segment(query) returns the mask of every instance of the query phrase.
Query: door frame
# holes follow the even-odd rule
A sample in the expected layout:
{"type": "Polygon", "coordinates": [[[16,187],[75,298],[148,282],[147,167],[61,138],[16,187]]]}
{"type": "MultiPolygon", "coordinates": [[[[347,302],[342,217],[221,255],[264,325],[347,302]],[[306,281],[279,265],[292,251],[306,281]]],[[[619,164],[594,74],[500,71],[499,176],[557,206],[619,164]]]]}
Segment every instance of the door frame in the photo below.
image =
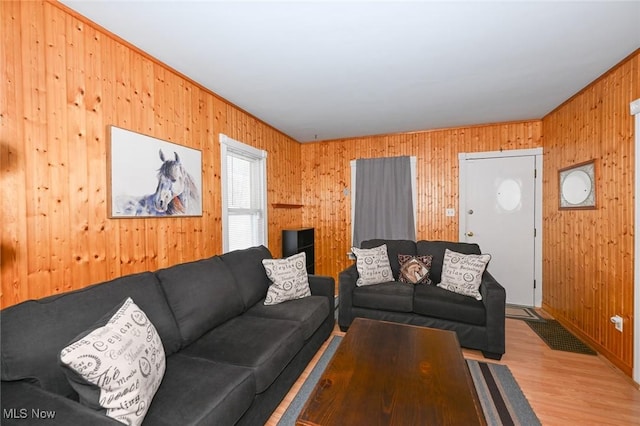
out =
{"type": "Polygon", "coordinates": [[[461,213],[467,211],[466,204],[466,161],[473,159],[483,159],[517,157],[535,157],[535,192],[534,196],[535,204],[534,218],[536,233],[534,237],[534,278],[536,285],[534,291],[534,307],[541,307],[542,303],[543,286],[542,275],[542,214],[543,148],[528,149],[464,153],[458,153],[459,163],[459,210],[458,214],[459,222],[459,241],[465,241],[466,223],[466,215],[461,213]]]}
{"type": "Polygon", "coordinates": [[[640,385],[640,235],[637,234],[640,227],[640,130],[640,98],[630,103],[630,114],[634,116],[635,124],[634,146],[635,150],[635,186],[634,239],[634,308],[633,315],[635,319],[633,329],[634,336],[633,337],[633,380],[640,385]]]}

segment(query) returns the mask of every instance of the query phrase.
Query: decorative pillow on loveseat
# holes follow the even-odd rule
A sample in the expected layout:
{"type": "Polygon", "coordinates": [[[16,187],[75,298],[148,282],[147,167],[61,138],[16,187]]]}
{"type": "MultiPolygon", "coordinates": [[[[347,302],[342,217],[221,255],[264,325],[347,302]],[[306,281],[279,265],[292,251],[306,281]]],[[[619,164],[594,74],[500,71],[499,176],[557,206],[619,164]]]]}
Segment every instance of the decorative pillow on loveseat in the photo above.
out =
{"type": "Polygon", "coordinates": [[[81,403],[95,410],[102,411],[108,416],[128,425],[140,425],[162,380],[165,370],[165,352],[160,338],[153,324],[131,298],[127,298],[124,302],[102,318],[88,330],[78,336],[59,353],[59,361],[71,385],[79,395],[81,403]]]}
{"type": "Polygon", "coordinates": [[[387,246],[384,244],[380,246],[368,249],[363,249],[352,246],[352,251],[356,257],[356,266],[359,276],[356,282],[356,286],[363,286],[383,283],[394,280],[387,252],[387,246]]]}
{"type": "Polygon", "coordinates": [[[443,262],[441,282],[437,286],[459,294],[473,297],[477,300],[483,300],[479,290],[483,273],[487,265],[491,258],[489,254],[472,255],[467,255],[459,253],[446,249],[443,262]]]}
{"type": "Polygon", "coordinates": [[[273,305],[281,303],[285,301],[303,298],[311,295],[306,267],[306,254],[302,252],[283,259],[263,259],[262,263],[265,269],[267,275],[272,282],[268,289],[264,305],[273,305]]]}
{"type": "Polygon", "coordinates": [[[399,281],[406,283],[417,284],[432,284],[429,275],[432,262],[432,255],[420,256],[398,254],[398,261],[400,266],[399,281]]]}

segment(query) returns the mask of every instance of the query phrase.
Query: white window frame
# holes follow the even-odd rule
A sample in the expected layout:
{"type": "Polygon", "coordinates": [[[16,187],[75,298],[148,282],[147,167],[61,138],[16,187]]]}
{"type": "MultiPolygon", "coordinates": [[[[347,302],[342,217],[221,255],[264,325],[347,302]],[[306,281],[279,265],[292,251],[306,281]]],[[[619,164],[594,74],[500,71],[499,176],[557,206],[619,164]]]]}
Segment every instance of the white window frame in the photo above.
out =
{"type": "Polygon", "coordinates": [[[263,219],[263,230],[260,234],[262,241],[257,241],[255,245],[263,245],[268,247],[267,189],[267,181],[266,164],[267,152],[256,148],[233,139],[221,133],[219,136],[221,161],[222,226],[222,234],[223,252],[229,252],[229,240],[228,217],[229,210],[228,203],[228,188],[227,181],[228,177],[227,164],[227,157],[230,151],[234,152],[248,158],[256,161],[256,165],[258,169],[257,175],[259,178],[260,193],[259,195],[258,208],[253,210],[261,211],[263,219]]]}
{"type": "MultiPolygon", "coordinates": [[[[410,167],[412,190],[412,205],[414,217],[414,228],[416,232],[416,237],[418,232],[417,225],[417,174],[416,170],[417,160],[417,156],[410,156],[410,167]]],[[[356,170],[357,160],[350,160],[351,172],[351,194],[350,192],[351,200],[351,241],[353,246],[354,219],[355,215],[356,185],[356,170]]],[[[354,258],[352,252],[347,253],[349,258],[354,258]]]]}

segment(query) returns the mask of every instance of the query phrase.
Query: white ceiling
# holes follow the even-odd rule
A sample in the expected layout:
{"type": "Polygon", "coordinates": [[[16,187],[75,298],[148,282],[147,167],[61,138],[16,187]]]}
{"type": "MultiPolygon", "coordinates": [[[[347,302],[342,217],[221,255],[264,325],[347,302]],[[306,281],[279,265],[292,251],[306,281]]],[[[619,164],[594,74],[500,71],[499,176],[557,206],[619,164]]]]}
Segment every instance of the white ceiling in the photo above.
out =
{"type": "Polygon", "coordinates": [[[66,5],[300,142],[540,118],[544,116],[640,46],[640,1],[469,1],[241,1],[85,1],[61,0],[66,5]]]}

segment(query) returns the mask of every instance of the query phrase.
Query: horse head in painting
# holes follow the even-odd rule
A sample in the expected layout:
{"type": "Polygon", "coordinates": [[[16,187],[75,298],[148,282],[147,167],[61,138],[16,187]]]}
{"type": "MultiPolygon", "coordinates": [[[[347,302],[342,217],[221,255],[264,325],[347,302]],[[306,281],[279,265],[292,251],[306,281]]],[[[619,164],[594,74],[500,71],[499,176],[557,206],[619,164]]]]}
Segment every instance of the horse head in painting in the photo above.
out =
{"type": "Polygon", "coordinates": [[[193,177],[188,173],[181,161],[179,156],[175,151],[173,159],[165,158],[163,151],[159,149],[159,156],[162,163],[157,173],[158,184],[154,193],[139,197],[126,195],[118,197],[116,201],[118,211],[127,216],[154,216],[185,215],[198,214],[200,207],[199,194],[193,177]]]}
{"type": "Polygon", "coordinates": [[[178,154],[174,151],[174,159],[166,159],[162,150],[159,150],[159,154],[162,164],[158,171],[157,177],[158,183],[155,193],[153,195],[153,206],[156,211],[169,215],[174,214],[187,214],[191,212],[191,204],[195,202],[199,201],[197,190],[193,179],[186,170],[181,162],[178,154]]]}

